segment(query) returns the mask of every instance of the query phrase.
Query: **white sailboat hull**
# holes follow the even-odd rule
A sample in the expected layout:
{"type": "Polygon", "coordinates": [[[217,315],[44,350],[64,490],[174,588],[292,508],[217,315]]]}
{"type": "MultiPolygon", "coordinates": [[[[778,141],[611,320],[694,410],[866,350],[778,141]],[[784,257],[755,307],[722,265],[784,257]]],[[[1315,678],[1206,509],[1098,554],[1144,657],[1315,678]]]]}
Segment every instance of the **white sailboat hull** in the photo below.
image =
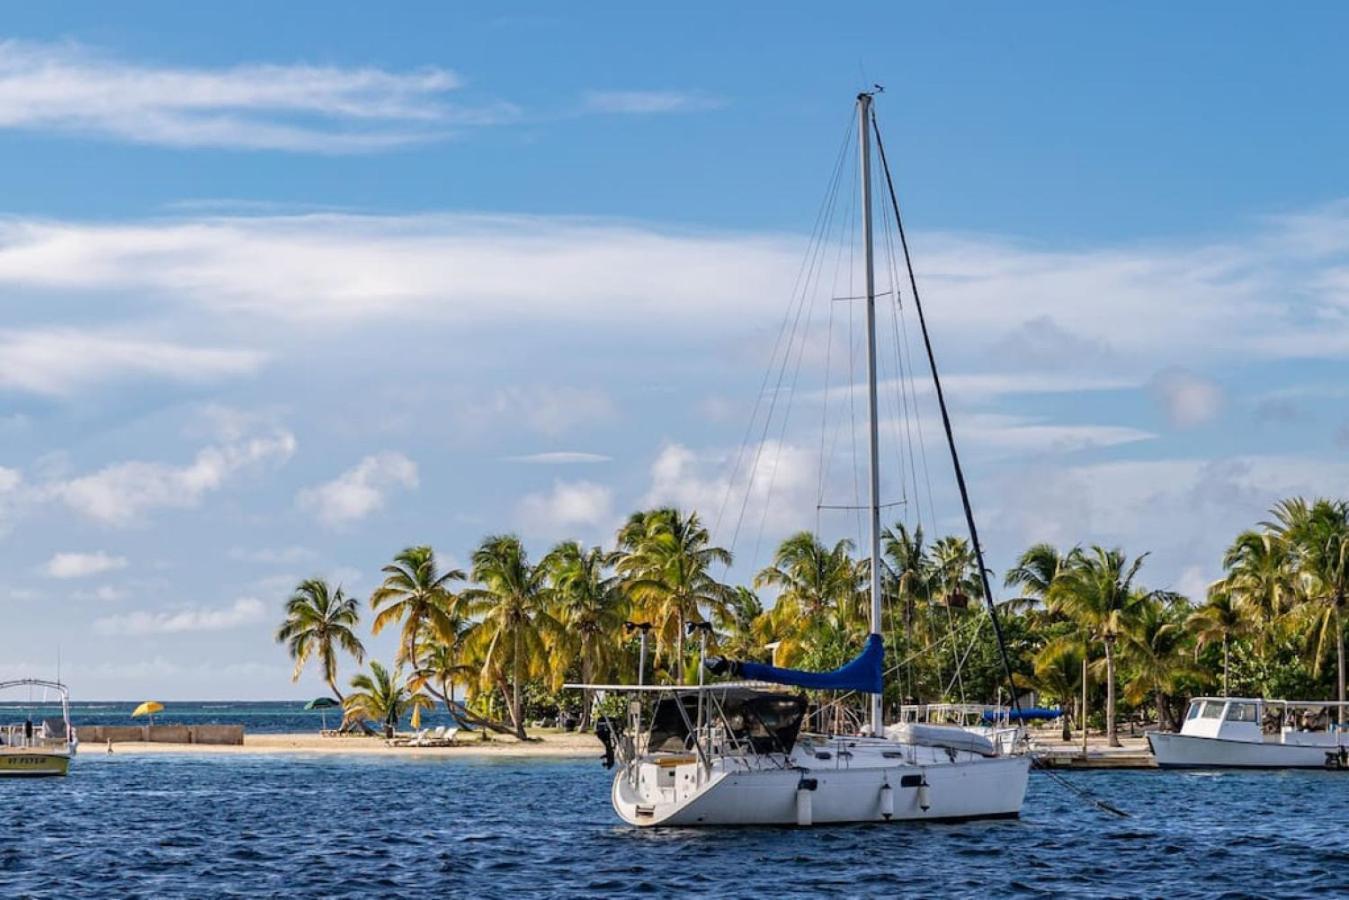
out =
{"type": "Polygon", "coordinates": [[[1327,762],[1328,754],[1335,757],[1338,749],[1333,745],[1301,745],[1273,742],[1259,742],[1180,734],[1152,733],[1147,736],[1159,768],[1337,768],[1335,761],[1327,762]]]}
{"type": "MultiPolygon", "coordinates": [[[[627,772],[619,772],[614,781],[612,795],[614,808],[625,822],[639,826],[783,825],[866,822],[942,821],[1018,817],[1025,796],[1030,760],[1026,755],[921,765],[899,764],[886,766],[795,770],[790,768],[741,769],[732,767],[715,770],[702,786],[682,791],[671,789],[664,798],[634,786],[627,772]]],[[[674,778],[696,777],[697,763],[691,763],[674,778]]]]}

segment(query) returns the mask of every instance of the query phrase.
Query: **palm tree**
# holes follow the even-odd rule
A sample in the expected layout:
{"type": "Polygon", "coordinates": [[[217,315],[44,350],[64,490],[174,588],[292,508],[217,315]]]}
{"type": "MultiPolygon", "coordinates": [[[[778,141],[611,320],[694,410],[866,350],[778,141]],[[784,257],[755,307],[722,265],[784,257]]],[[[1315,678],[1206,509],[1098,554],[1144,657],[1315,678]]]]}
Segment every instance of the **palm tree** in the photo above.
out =
{"type": "Polygon", "coordinates": [[[1224,581],[1220,581],[1210,586],[1206,603],[1188,617],[1187,626],[1196,637],[1196,654],[1209,644],[1220,643],[1222,647],[1222,689],[1224,697],[1229,696],[1230,686],[1230,653],[1232,642],[1250,635],[1254,632],[1254,623],[1244,608],[1237,600],[1224,581]]]}
{"type": "Polygon", "coordinates": [[[386,737],[392,737],[398,722],[405,713],[413,709],[429,709],[433,707],[433,701],[423,693],[410,691],[407,685],[400,683],[396,672],[390,672],[377,661],[371,660],[369,674],[363,673],[357,675],[351,680],[352,693],[347,696],[343,706],[347,716],[382,723],[386,737]]]}
{"type": "Polygon", "coordinates": [[[506,699],[516,738],[527,741],[522,702],[522,690],[526,679],[551,675],[559,682],[562,671],[552,651],[561,640],[561,625],[549,611],[551,597],[545,567],[532,565],[519,538],[514,535],[495,535],[486,538],[472,556],[472,579],[482,587],[465,589],[460,595],[460,605],[465,614],[479,619],[468,647],[480,661],[480,682],[485,686],[496,685],[506,699]],[[508,686],[505,679],[508,670],[510,674],[508,686]]]}
{"type": "MultiPolygon", "coordinates": [[[[1296,570],[1303,599],[1303,616],[1312,623],[1315,637],[1314,670],[1318,675],[1329,645],[1333,642],[1336,649],[1338,699],[1342,705],[1346,698],[1346,669],[1344,615],[1349,599],[1349,502],[1319,499],[1310,505],[1300,497],[1280,502],[1272,511],[1274,522],[1265,525],[1286,544],[1296,570]]],[[[1349,718],[1349,708],[1340,705],[1339,721],[1342,726],[1349,718]]]]}
{"type": "Polygon", "coordinates": [[[406,548],[395,556],[393,563],[384,567],[385,579],[370,597],[370,605],[377,614],[372,625],[372,634],[377,634],[390,623],[403,622],[398,660],[408,662],[414,671],[418,668],[417,639],[425,626],[441,632],[452,631],[452,624],[449,620],[453,597],[448,586],[450,582],[464,580],[464,572],[452,568],[441,573],[433,549],[425,545],[406,548]]]}
{"type": "Polygon", "coordinates": [[[751,590],[742,586],[734,587],[734,595],[729,602],[714,610],[712,618],[718,649],[729,657],[743,659],[761,659],[765,645],[771,641],[762,604],[757,595],[751,590]]]}
{"type": "Polygon", "coordinates": [[[354,631],[359,621],[359,609],[356,600],[344,594],[340,585],[334,591],[323,579],[306,579],[298,584],[285,606],[286,618],[276,633],[276,640],[287,645],[288,654],[296,661],[291,680],[296,682],[309,658],[318,657],[322,677],[339,703],[345,699],[336,684],[338,651],[342,650],[353,656],[358,664],[364,660],[364,647],[354,631]]]}
{"type": "Polygon", "coordinates": [[[1053,583],[1065,566],[1066,557],[1049,543],[1038,543],[1029,548],[1019,557],[1015,566],[1008,571],[1004,579],[1004,586],[1019,588],[1026,597],[1045,602],[1053,583]]]}
{"type": "Polygon", "coordinates": [[[684,516],[678,509],[664,508],[634,514],[619,532],[620,545],[626,550],[618,561],[617,568],[633,601],[644,606],[657,629],[656,655],[673,661],[675,682],[684,682],[685,663],[683,649],[686,623],[703,621],[703,607],[713,612],[733,599],[734,591],[714,578],[710,571],[714,565],[730,566],[732,559],[730,551],[711,545],[709,533],[695,512],[684,516]]]}
{"type": "MultiPolygon", "coordinates": [[[[1036,690],[1054,697],[1062,704],[1073,702],[1079,685],[1086,676],[1085,662],[1085,643],[1069,635],[1050,640],[1036,654],[1033,660],[1034,677],[1031,683],[1036,690]]],[[[1061,716],[1062,739],[1064,743],[1071,742],[1072,716],[1066,713],[1061,716]]],[[[1085,729],[1085,705],[1081,713],[1085,729]]]]}
{"type": "Polygon", "coordinates": [[[853,545],[849,540],[840,540],[831,548],[825,546],[812,533],[803,531],[784,539],[775,554],[773,564],[760,571],[753,582],[755,588],[769,587],[780,589],[775,604],[768,614],[766,622],[780,644],[775,657],[781,665],[792,665],[808,644],[813,631],[826,617],[845,629],[857,621],[856,601],[861,587],[860,570],[850,555],[853,545]]]}
{"type": "MultiPolygon", "coordinates": [[[[586,549],[580,543],[568,541],[557,545],[541,563],[551,583],[554,613],[566,636],[565,647],[572,658],[579,657],[581,681],[592,684],[598,676],[606,678],[617,668],[621,654],[620,633],[627,618],[629,604],[618,577],[608,574],[609,567],[616,561],[616,555],[597,546],[586,549]]],[[[593,693],[585,688],[580,727],[583,731],[589,728],[593,693]]]]}
{"type": "Polygon", "coordinates": [[[1137,616],[1123,636],[1123,654],[1132,669],[1132,676],[1125,686],[1125,700],[1132,704],[1141,705],[1150,692],[1157,706],[1158,726],[1164,730],[1173,730],[1167,698],[1179,689],[1182,679],[1198,674],[1190,658],[1185,612],[1188,602],[1178,594],[1164,594],[1160,592],[1151,599],[1140,603],[1137,616]]]}
{"type": "Polygon", "coordinates": [[[1059,575],[1053,582],[1048,594],[1049,605],[1075,621],[1103,645],[1106,665],[1106,710],[1107,738],[1110,746],[1120,747],[1116,726],[1116,644],[1122,634],[1133,626],[1140,606],[1150,595],[1134,589],[1133,582],[1147,554],[1142,555],[1130,563],[1122,551],[1093,545],[1087,552],[1076,548],[1069,554],[1059,575]]]}

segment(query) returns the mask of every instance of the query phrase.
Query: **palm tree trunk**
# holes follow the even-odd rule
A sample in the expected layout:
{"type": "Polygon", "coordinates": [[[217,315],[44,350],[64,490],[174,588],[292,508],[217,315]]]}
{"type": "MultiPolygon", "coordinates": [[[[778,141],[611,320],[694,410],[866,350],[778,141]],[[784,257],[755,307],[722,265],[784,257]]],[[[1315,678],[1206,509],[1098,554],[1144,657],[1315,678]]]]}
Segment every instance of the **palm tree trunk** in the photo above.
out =
{"type": "Polygon", "coordinates": [[[1115,665],[1113,650],[1113,639],[1108,639],[1105,643],[1105,648],[1107,668],[1107,700],[1106,704],[1107,728],[1107,742],[1110,747],[1121,747],[1117,734],[1115,716],[1116,718],[1115,665]]]}
{"type": "MultiPolygon", "coordinates": [[[[583,707],[577,728],[581,733],[589,730],[593,700],[592,691],[588,689],[583,689],[583,707]]],[[[581,668],[583,683],[591,683],[589,656],[583,657],[581,668]]]]}
{"type": "Polygon", "coordinates": [[[675,683],[682,685],[684,680],[684,662],[683,658],[684,642],[684,612],[681,600],[677,605],[676,619],[677,623],[677,633],[675,647],[675,683]]]}
{"type": "Polygon", "coordinates": [[[1082,750],[1084,757],[1087,752],[1088,728],[1087,724],[1088,718],[1088,662],[1087,655],[1084,651],[1082,666],[1081,724],[1082,730],[1082,750]]]}
{"type": "Polygon", "coordinates": [[[1223,643],[1223,695],[1225,698],[1230,696],[1229,689],[1230,653],[1230,647],[1228,639],[1224,634],[1223,643]]]}
{"type": "Polygon", "coordinates": [[[514,635],[513,672],[512,701],[512,715],[516,726],[517,736],[522,742],[527,737],[522,720],[520,662],[521,652],[520,643],[521,635],[518,626],[514,635]]]}
{"type": "Polygon", "coordinates": [[[1335,622],[1337,637],[1338,699],[1341,705],[1338,712],[1338,721],[1340,725],[1346,724],[1349,708],[1343,705],[1346,699],[1346,673],[1345,640],[1342,617],[1345,600],[1341,596],[1338,600],[1335,610],[1335,622]]]}
{"type": "Polygon", "coordinates": [[[1155,690],[1155,701],[1157,706],[1158,720],[1158,728],[1162,731],[1171,731],[1165,693],[1160,689],[1155,690]]]}

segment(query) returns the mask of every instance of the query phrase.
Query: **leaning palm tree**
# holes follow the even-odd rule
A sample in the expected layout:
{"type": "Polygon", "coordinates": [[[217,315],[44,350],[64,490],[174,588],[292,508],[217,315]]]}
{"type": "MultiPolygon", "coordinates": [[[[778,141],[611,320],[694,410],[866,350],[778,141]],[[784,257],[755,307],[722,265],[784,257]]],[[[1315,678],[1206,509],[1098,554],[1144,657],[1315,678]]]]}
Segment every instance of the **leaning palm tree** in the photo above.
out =
{"type": "Polygon", "coordinates": [[[1222,690],[1224,698],[1230,695],[1230,652],[1233,642],[1249,636],[1255,631],[1255,624],[1248,612],[1237,600],[1224,580],[1210,585],[1207,602],[1187,618],[1187,626],[1196,638],[1195,652],[1198,653],[1211,644],[1220,643],[1222,648],[1222,690]]]}
{"type": "Polygon", "coordinates": [[[297,585],[285,606],[286,618],[276,633],[276,640],[287,645],[288,654],[296,661],[291,680],[297,681],[306,663],[312,658],[317,658],[322,677],[340,704],[345,699],[336,684],[338,651],[344,651],[354,657],[358,664],[364,660],[364,647],[354,631],[359,621],[359,609],[356,600],[344,594],[340,586],[333,590],[323,579],[306,579],[297,585]]]}
{"type": "MultiPolygon", "coordinates": [[[[540,564],[548,575],[552,590],[554,616],[564,628],[565,640],[560,644],[570,659],[579,658],[581,679],[586,683],[593,683],[597,677],[607,677],[617,669],[622,653],[620,635],[628,615],[629,603],[617,576],[608,573],[617,556],[598,547],[584,548],[579,542],[569,541],[558,544],[540,564]]],[[[593,693],[588,688],[583,691],[583,707],[579,726],[583,731],[589,728],[593,693]]]]}
{"type": "Polygon", "coordinates": [[[422,693],[409,690],[408,686],[400,681],[397,672],[391,672],[378,662],[371,660],[369,674],[363,673],[356,675],[351,681],[352,692],[345,698],[344,709],[348,717],[382,723],[386,737],[392,737],[399,721],[404,714],[414,709],[429,709],[435,706],[431,698],[422,693]]]}
{"type": "Polygon", "coordinates": [[[1349,502],[1320,499],[1311,504],[1300,498],[1292,498],[1277,505],[1272,512],[1274,521],[1265,525],[1286,544],[1298,577],[1298,585],[1302,599],[1299,617],[1310,624],[1314,636],[1313,671],[1319,675],[1322,661],[1333,643],[1336,651],[1339,722],[1343,726],[1349,719],[1349,707],[1344,706],[1346,695],[1345,615],[1349,602],[1349,502]]]}
{"type": "Polygon", "coordinates": [[[370,604],[376,615],[372,625],[372,633],[378,635],[383,628],[393,623],[402,622],[402,629],[398,661],[407,661],[415,671],[418,666],[417,653],[417,638],[425,626],[443,632],[451,630],[450,610],[454,600],[448,585],[453,581],[463,581],[464,573],[457,569],[440,570],[433,550],[428,546],[413,546],[405,549],[395,556],[394,561],[381,569],[386,578],[370,597],[370,604]]]}
{"type": "Polygon", "coordinates": [[[1060,574],[1053,582],[1047,597],[1050,606],[1077,623],[1103,646],[1105,657],[1107,706],[1106,713],[1107,739],[1110,746],[1120,747],[1116,726],[1116,645],[1123,633],[1132,627],[1140,606],[1150,595],[1135,588],[1133,583],[1147,553],[1130,562],[1121,550],[1093,546],[1088,550],[1076,549],[1070,553],[1060,574]]]}
{"type": "Polygon", "coordinates": [[[673,508],[663,508],[635,514],[619,532],[619,542],[626,549],[616,567],[632,600],[644,608],[657,629],[656,655],[673,662],[675,681],[683,683],[685,670],[684,635],[686,623],[703,621],[703,608],[713,611],[732,600],[735,592],[712,575],[713,566],[729,566],[733,559],[729,551],[712,545],[709,533],[695,512],[685,515],[673,508]]]}
{"type": "Polygon", "coordinates": [[[562,640],[562,627],[550,612],[551,595],[545,567],[532,565],[519,538],[512,534],[487,537],[472,556],[472,580],[481,586],[462,590],[458,604],[464,614],[479,620],[468,643],[468,651],[479,660],[479,682],[484,688],[498,687],[506,701],[516,738],[527,741],[521,693],[526,679],[549,676],[560,685],[564,672],[559,655],[553,652],[562,640]]]}

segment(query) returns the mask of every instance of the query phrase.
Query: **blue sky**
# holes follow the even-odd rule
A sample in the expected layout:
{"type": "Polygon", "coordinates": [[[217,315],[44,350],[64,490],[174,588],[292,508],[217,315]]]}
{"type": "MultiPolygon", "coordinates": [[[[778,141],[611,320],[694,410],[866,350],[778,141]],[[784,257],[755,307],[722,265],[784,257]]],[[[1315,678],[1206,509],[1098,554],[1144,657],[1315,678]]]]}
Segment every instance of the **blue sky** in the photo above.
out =
{"type": "MultiPolygon", "coordinates": [[[[1229,538],[1285,492],[1348,495],[1349,127],[1336,113],[1348,66],[1338,45],[1349,15],[1330,3],[1273,14],[1259,4],[963,6],[851,5],[508,6],[478,13],[433,3],[384,14],[359,4],[137,4],[114,19],[97,3],[11,9],[0,46],[0,556],[8,673],[53,672],[58,646],[78,697],[305,697],[270,635],[285,590],[303,575],[325,574],[364,596],[397,548],[426,541],[459,564],[485,532],[515,529],[539,552],[563,535],[602,541],[627,511],[649,501],[695,505],[713,521],[858,87],[883,82],[880,109],[992,559],[1001,567],[1031,540],[1102,542],[1150,552],[1148,583],[1201,592],[1229,538]]],[[[821,421],[803,387],[794,426],[768,447],[775,490],[737,550],[741,578],[781,533],[814,522],[821,421]]],[[[935,444],[928,530],[959,525],[935,444]]],[[[805,348],[802,382],[822,389],[824,340],[805,348]]]]}

